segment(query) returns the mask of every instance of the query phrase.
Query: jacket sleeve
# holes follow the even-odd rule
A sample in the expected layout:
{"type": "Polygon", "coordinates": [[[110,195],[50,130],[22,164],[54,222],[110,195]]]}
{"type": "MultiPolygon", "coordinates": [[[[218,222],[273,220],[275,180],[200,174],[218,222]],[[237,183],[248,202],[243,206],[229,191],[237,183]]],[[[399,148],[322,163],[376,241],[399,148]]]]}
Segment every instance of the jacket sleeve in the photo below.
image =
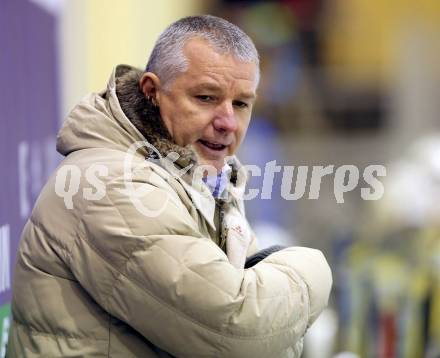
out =
{"type": "Polygon", "coordinates": [[[184,205],[170,194],[171,189],[144,183],[135,184],[137,189],[141,187],[147,190],[140,203],[151,212],[161,210],[157,217],[145,216],[126,194],[122,193],[123,185],[114,180],[103,199],[88,204],[78,228],[78,236],[71,250],[71,265],[73,273],[85,290],[108,312],[131,326],[155,345],[178,357],[208,356],[213,357],[279,357],[304,335],[306,329],[327,304],[332,281],[331,272],[321,252],[307,248],[293,247],[274,253],[250,269],[236,269],[229,263],[225,254],[209,239],[201,236],[193,219],[184,205]]]}
{"type": "Polygon", "coordinates": [[[252,236],[250,244],[248,250],[246,254],[246,258],[247,257],[251,256],[258,252],[258,242],[255,234],[252,229],[252,236]]]}

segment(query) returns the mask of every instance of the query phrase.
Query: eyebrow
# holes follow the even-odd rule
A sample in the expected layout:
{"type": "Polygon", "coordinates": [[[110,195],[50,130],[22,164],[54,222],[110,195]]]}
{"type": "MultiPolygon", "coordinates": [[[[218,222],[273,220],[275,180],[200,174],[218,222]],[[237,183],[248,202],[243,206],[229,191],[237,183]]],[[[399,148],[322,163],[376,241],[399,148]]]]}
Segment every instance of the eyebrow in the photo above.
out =
{"type": "Polygon", "coordinates": [[[253,93],[244,93],[239,97],[244,98],[250,100],[255,100],[257,97],[257,95],[253,93]]]}
{"type": "MultiPolygon", "coordinates": [[[[197,85],[196,85],[191,89],[194,91],[201,91],[206,90],[218,93],[222,91],[220,87],[214,84],[208,83],[202,83],[197,85]]],[[[238,97],[251,100],[255,100],[257,95],[251,92],[243,92],[245,93],[241,93],[238,97]]]]}

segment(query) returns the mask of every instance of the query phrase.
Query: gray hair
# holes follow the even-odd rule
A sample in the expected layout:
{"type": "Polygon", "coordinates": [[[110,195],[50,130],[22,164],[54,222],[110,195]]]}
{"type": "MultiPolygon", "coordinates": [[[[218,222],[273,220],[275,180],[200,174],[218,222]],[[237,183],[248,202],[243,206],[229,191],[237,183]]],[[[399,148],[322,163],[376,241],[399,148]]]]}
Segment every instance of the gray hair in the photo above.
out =
{"type": "Polygon", "coordinates": [[[251,62],[255,63],[257,67],[257,84],[260,76],[259,69],[259,56],[254,44],[250,38],[237,26],[221,18],[210,15],[202,15],[198,16],[191,16],[183,18],[173,23],[163,31],[156,42],[146,67],[146,71],[155,73],[159,77],[164,88],[168,90],[171,83],[179,73],[185,72],[188,67],[188,61],[184,55],[183,48],[186,42],[190,39],[196,37],[200,37],[207,40],[214,49],[220,53],[226,53],[231,54],[240,61],[248,63],[251,62]]]}

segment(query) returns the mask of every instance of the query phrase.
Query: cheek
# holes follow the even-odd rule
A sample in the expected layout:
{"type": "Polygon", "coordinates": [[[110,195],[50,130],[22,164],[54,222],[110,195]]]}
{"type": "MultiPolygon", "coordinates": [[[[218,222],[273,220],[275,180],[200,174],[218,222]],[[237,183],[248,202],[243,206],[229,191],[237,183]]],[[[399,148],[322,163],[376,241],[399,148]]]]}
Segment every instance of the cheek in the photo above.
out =
{"type": "Polygon", "coordinates": [[[201,133],[201,132],[206,134],[206,131],[209,131],[210,125],[212,123],[212,119],[215,118],[212,113],[212,111],[202,109],[198,108],[192,108],[187,111],[185,115],[188,130],[191,130],[196,133],[201,133]]]}
{"type": "Polygon", "coordinates": [[[181,101],[181,105],[179,107],[180,115],[185,118],[186,122],[189,124],[195,125],[200,121],[200,117],[204,116],[203,115],[203,111],[196,105],[193,102],[190,98],[185,98],[185,99],[181,101]]]}
{"type": "Polygon", "coordinates": [[[199,121],[197,119],[197,113],[187,101],[181,97],[180,100],[174,102],[172,98],[168,98],[161,104],[161,112],[162,118],[172,135],[177,144],[183,146],[192,143],[194,139],[199,131],[197,127],[199,121]]]}
{"type": "Polygon", "coordinates": [[[241,141],[246,134],[250,121],[250,117],[246,117],[240,122],[238,127],[237,134],[238,139],[241,141]]]}
{"type": "Polygon", "coordinates": [[[180,131],[185,137],[187,143],[193,143],[202,137],[212,137],[211,129],[212,130],[211,122],[208,116],[201,112],[196,110],[187,110],[183,116],[181,116],[182,121],[179,123],[180,131]]]}

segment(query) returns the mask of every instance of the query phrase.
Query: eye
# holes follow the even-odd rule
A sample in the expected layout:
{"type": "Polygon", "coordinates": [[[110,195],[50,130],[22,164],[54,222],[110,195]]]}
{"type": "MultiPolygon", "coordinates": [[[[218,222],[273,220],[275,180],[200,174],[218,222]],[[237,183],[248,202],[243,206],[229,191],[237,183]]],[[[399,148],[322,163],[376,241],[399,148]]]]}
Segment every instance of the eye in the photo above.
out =
{"type": "Polygon", "coordinates": [[[212,102],[215,98],[213,96],[207,95],[196,95],[195,97],[199,100],[203,102],[212,102]]]}
{"type": "Polygon", "coordinates": [[[246,102],[240,101],[235,101],[234,100],[233,105],[239,108],[243,108],[243,109],[248,107],[249,106],[246,102]]]}

